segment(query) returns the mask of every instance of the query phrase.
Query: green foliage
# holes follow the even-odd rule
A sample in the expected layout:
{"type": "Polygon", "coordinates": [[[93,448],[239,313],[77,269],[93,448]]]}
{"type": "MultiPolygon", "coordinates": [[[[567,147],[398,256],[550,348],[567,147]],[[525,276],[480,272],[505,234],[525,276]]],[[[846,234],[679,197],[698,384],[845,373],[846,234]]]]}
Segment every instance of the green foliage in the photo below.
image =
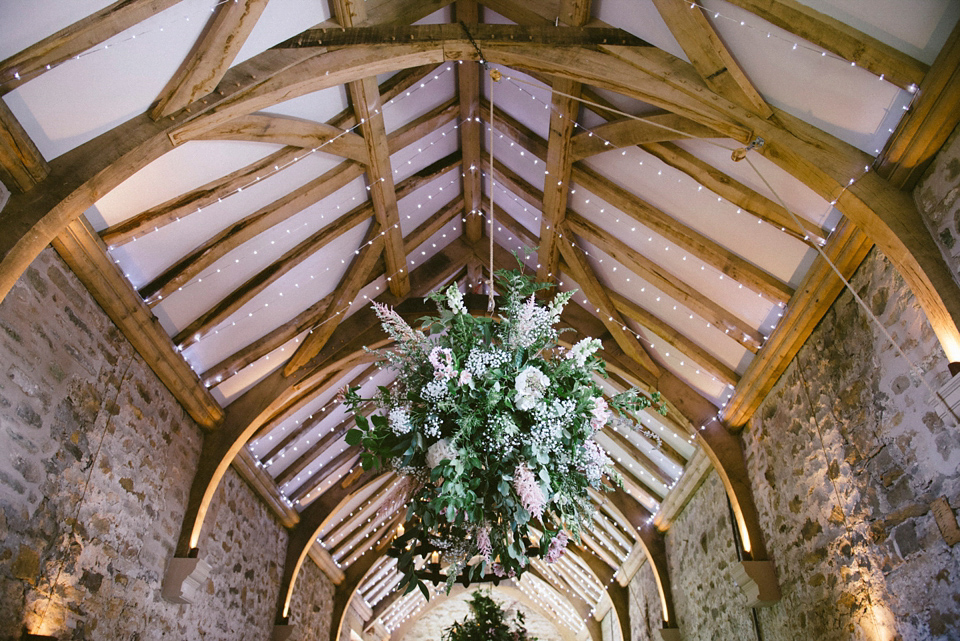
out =
{"type": "Polygon", "coordinates": [[[498,318],[469,315],[455,286],[430,296],[438,304],[439,315],[422,319],[421,329],[415,331],[392,310],[383,306],[375,307],[386,331],[396,340],[394,348],[380,352],[381,360],[398,372],[395,386],[381,389],[373,400],[361,398],[355,389],[346,391],[345,403],[355,412],[357,427],[347,433],[347,443],[363,447],[362,465],[367,469],[393,469],[412,480],[404,535],[395,540],[389,553],[398,558],[398,568],[404,575],[402,588],[426,590],[422,579],[441,580],[434,569],[415,570],[416,560],[437,551],[448,568],[448,586],[461,572],[469,581],[490,575],[519,576],[527,569],[529,557],[543,556],[555,534],[566,528],[575,537],[592,520],[588,488],[602,490],[618,480],[607,457],[592,438],[613,413],[633,413],[660,402],[631,389],[607,402],[593,376],[605,376],[605,365],[596,355],[600,342],[585,338],[569,349],[558,345],[559,331],[554,327],[573,292],[560,293],[544,306],[534,296],[547,287],[518,272],[500,271],[497,275],[504,293],[498,318]],[[380,411],[366,419],[358,410],[372,400],[380,411]],[[547,532],[538,540],[530,531],[547,532]]]}
{"type": "Polygon", "coordinates": [[[517,611],[512,624],[498,603],[488,595],[479,590],[474,592],[469,602],[472,615],[461,622],[455,622],[443,631],[442,641],[537,641],[535,637],[529,637],[524,625],[524,617],[522,612],[517,611]]]}

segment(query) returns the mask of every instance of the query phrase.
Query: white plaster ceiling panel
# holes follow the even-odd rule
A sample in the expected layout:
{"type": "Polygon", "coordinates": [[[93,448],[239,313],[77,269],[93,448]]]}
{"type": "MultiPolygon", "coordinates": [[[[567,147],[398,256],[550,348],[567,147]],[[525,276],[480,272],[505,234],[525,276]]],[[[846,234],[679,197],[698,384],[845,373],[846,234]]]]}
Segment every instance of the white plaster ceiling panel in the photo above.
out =
{"type": "MultiPolygon", "coordinates": [[[[491,89],[490,71],[497,70],[503,75],[501,81],[493,83],[493,100],[495,111],[503,110],[545,140],[549,133],[551,94],[550,89],[520,70],[496,64],[489,64],[489,70],[481,70],[481,97],[489,102],[491,89]]],[[[480,114],[485,124],[489,124],[489,109],[483,109],[480,114]]]]}
{"type": "Polygon", "coordinates": [[[709,19],[753,84],[772,106],[778,107],[871,154],[880,149],[901,116],[902,107],[910,102],[912,96],[865,70],[841,59],[766,22],[750,13],[717,0],[704,0],[705,6],[722,12],[719,18],[708,12],[709,19]]]}
{"type": "Polygon", "coordinates": [[[147,110],[164,88],[192,48],[217,0],[186,0],[138,24],[106,42],[110,48],[67,61],[5,95],[4,99],[46,159],[53,159],[147,110]],[[137,35],[136,39],[128,40],[131,35],[137,35]]]}
{"type": "MultiPolygon", "coordinates": [[[[139,237],[135,241],[114,247],[111,254],[121,265],[134,287],[141,288],[194,249],[230,226],[309,182],[337,163],[337,159],[325,154],[316,153],[310,155],[226,198],[180,220],[139,237]]],[[[234,256],[231,260],[239,260],[238,269],[227,272],[236,281],[244,267],[246,254],[234,256]]],[[[349,184],[330,197],[333,202],[339,203],[351,192],[349,184]]],[[[122,186],[122,193],[139,188],[143,183],[138,178],[130,187],[122,186]]],[[[293,235],[294,227],[284,227],[293,235]]],[[[251,246],[263,241],[254,239],[251,246]]],[[[362,197],[354,188],[353,195],[362,197]]],[[[213,273],[208,270],[204,274],[209,276],[213,273]]],[[[292,225],[292,218],[285,222],[292,225]]]]}
{"type": "Polygon", "coordinates": [[[456,78],[453,68],[453,63],[447,63],[437,68],[406,91],[384,105],[383,114],[387,133],[392,132],[422,115],[454,98],[456,94],[456,78]]]}
{"type": "MultiPolygon", "coordinates": [[[[609,152],[592,157],[586,161],[587,165],[628,191],[734,253],[786,282],[795,274],[797,266],[809,250],[805,244],[767,223],[758,223],[759,219],[745,212],[737,213],[738,207],[703,188],[692,178],[638,148],[609,152]]],[[[599,211],[598,200],[592,200],[594,207],[585,205],[578,210],[592,218],[599,211]]],[[[667,259],[672,263],[674,259],[665,255],[657,257],[657,262],[667,259]]],[[[577,196],[581,196],[578,184],[577,196]]]]}
{"type": "Polygon", "coordinates": [[[803,4],[843,22],[923,62],[931,64],[942,47],[952,28],[960,18],[960,4],[954,0],[912,0],[908,3],[898,0],[871,0],[867,2],[860,0],[797,0],[803,4]]]}
{"type": "MultiPolygon", "coordinates": [[[[461,193],[461,175],[459,170],[451,170],[418,188],[398,202],[399,219],[403,236],[408,235],[433,215],[455,200],[461,193]]],[[[435,145],[429,152],[442,153],[443,149],[437,149],[435,145]]]]}
{"type": "Polygon", "coordinates": [[[655,46],[682,59],[687,60],[684,52],[668,28],[651,0],[594,0],[592,11],[593,16],[609,24],[614,25],[635,35],[655,46]]]}
{"type": "Polygon", "coordinates": [[[173,149],[131,176],[115,188],[102,196],[96,203],[96,216],[87,213],[88,219],[97,231],[102,231],[105,227],[117,224],[146,210],[246,166],[280,149],[280,145],[240,141],[190,141],[173,149]]]}
{"type": "MultiPolygon", "coordinates": [[[[238,345],[248,345],[270,330],[283,324],[311,305],[331,292],[346,270],[346,254],[328,246],[299,265],[256,296],[201,340],[183,351],[184,357],[199,371],[205,370],[235,352],[238,345]]],[[[359,241],[364,231],[361,225],[347,234],[353,236],[343,242],[359,241]]],[[[158,312],[161,322],[163,317],[158,312]]]]}
{"type": "MultiPolygon", "coordinates": [[[[274,349],[235,374],[225,378],[222,383],[217,384],[211,391],[215,398],[221,406],[225,407],[283,364],[292,353],[292,351],[305,334],[303,334],[283,345],[274,349]]],[[[196,373],[200,374],[206,370],[195,364],[191,366],[196,373]]]]}
{"type": "Polygon", "coordinates": [[[323,22],[330,19],[329,3],[312,0],[269,0],[259,20],[234,61],[234,66],[275,45],[323,22]]]}
{"type": "MultiPolygon", "coordinates": [[[[310,93],[267,107],[260,111],[266,113],[289,116],[321,123],[326,123],[349,106],[349,102],[344,84],[310,93]]],[[[352,131],[359,133],[358,128],[354,127],[352,131]]]]}
{"type": "MultiPolygon", "coordinates": [[[[494,182],[494,203],[499,206],[525,229],[535,244],[540,234],[542,214],[540,210],[514,194],[510,189],[503,185],[498,181],[494,182]]],[[[484,195],[483,204],[484,212],[489,209],[489,176],[484,173],[483,182],[484,195]]]]}
{"type": "MultiPolygon", "coordinates": [[[[536,189],[542,192],[544,188],[546,179],[546,163],[519,143],[513,142],[510,137],[494,127],[493,142],[493,155],[495,162],[502,163],[517,174],[527,183],[536,189]]],[[[488,161],[490,156],[489,128],[484,127],[485,134],[483,156],[484,161],[488,161]]],[[[488,177],[484,182],[484,188],[489,188],[488,177]]]]}
{"type": "Polygon", "coordinates": [[[74,0],[67,2],[60,0],[3,0],[0,4],[0,60],[5,59],[48,36],[111,4],[115,0],[74,0]]]}
{"type": "Polygon", "coordinates": [[[449,155],[457,150],[459,146],[459,130],[457,121],[452,121],[445,124],[437,130],[402,149],[396,150],[391,156],[391,165],[393,173],[394,183],[397,184],[435,162],[449,155]]]}

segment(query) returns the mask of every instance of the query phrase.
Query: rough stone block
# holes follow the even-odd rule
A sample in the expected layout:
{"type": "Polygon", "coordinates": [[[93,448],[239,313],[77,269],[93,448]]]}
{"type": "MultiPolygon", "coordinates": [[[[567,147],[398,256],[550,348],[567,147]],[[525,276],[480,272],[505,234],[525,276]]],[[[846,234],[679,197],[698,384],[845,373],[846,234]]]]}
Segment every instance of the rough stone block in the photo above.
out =
{"type": "Polygon", "coordinates": [[[279,624],[274,626],[271,638],[271,641],[287,641],[291,636],[295,630],[295,626],[287,624],[279,624]]]}
{"type": "Polygon", "coordinates": [[[679,628],[661,628],[659,631],[661,641],[681,641],[682,637],[679,628]]]}

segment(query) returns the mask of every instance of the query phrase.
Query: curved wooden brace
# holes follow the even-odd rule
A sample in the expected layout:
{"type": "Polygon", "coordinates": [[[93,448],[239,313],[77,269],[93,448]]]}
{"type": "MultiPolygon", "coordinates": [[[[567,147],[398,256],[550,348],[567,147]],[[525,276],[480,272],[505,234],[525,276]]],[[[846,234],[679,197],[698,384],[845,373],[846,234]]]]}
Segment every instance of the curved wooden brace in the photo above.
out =
{"type": "MultiPolygon", "coordinates": [[[[300,515],[300,520],[290,532],[278,599],[277,614],[277,623],[284,622],[289,615],[290,603],[298,574],[317,535],[337,513],[340,506],[345,504],[368,482],[375,480],[380,474],[370,471],[366,471],[346,487],[342,482],[330,488],[318,499],[309,505],[300,515]]],[[[349,568],[346,574],[345,583],[349,578],[349,568]]]]}
{"type": "Polygon", "coordinates": [[[629,589],[620,585],[614,578],[616,573],[608,565],[588,550],[584,549],[578,556],[584,561],[602,585],[610,599],[619,624],[621,641],[631,641],[631,630],[629,600],[629,589]]]}
{"type": "Polygon", "coordinates": [[[627,521],[634,528],[654,575],[661,603],[664,627],[676,627],[676,619],[664,538],[652,523],[650,512],[619,489],[605,494],[611,505],[619,511],[627,521]]]}
{"type": "MultiPolygon", "coordinates": [[[[872,173],[847,190],[849,178],[860,176],[870,157],[807,124],[780,112],[767,121],[707,90],[691,66],[645,46],[606,46],[590,49],[546,42],[520,46],[493,40],[480,43],[491,62],[548,73],[617,92],[669,110],[743,142],[757,134],[766,140],[762,152],[827,199],[837,199],[841,211],[864,229],[897,268],[919,300],[950,361],[960,361],[960,291],[911,199],[872,173]]],[[[1,222],[7,232],[0,240],[0,297],[4,297],[25,269],[48,243],[101,196],[140,169],[177,145],[232,119],[300,95],[385,72],[447,60],[472,59],[477,55],[458,25],[439,26],[443,37],[430,42],[385,42],[341,47],[329,51],[309,40],[299,49],[272,49],[231,69],[217,90],[161,124],[140,115],[53,161],[49,176],[32,191],[11,198],[1,222]]]]}

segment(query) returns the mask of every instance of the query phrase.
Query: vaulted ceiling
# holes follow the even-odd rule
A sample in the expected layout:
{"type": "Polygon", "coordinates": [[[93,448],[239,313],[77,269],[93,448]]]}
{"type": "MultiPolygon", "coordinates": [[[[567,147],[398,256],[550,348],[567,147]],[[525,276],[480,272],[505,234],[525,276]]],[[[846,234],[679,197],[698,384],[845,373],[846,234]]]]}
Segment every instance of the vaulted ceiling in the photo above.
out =
{"type": "Polygon", "coordinates": [[[637,562],[637,518],[670,525],[663,507],[698,451],[697,429],[714,416],[733,428],[743,424],[840,289],[826,256],[848,275],[877,240],[855,215],[864,195],[843,214],[834,206],[874,179],[870,169],[893,163],[891,139],[960,15],[960,6],[948,0],[922,0],[905,13],[899,2],[756,0],[456,0],[126,0],[13,0],[0,4],[0,70],[4,131],[18,143],[17,163],[4,163],[2,179],[17,190],[4,216],[46,208],[60,215],[54,245],[208,434],[209,478],[231,460],[291,528],[320,500],[327,512],[313,520],[311,555],[337,581],[363,566],[356,581],[372,627],[401,634],[423,599],[391,593],[399,578],[382,549],[395,529],[394,476],[363,474],[343,437],[351,422],[334,395],[346,384],[368,391],[391,380],[361,348],[383,343],[367,303],[378,298],[417,318],[426,292],[454,281],[466,292],[482,293],[489,266],[510,267],[514,250],[539,277],[579,291],[563,321],[579,335],[601,336],[612,376],[603,383],[611,394],[631,385],[665,392],[669,414],[644,414],[604,431],[599,440],[618,465],[629,502],[597,495],[596,525],[577,553],[552,566],[539,565],[517,592],[556,623],[562,638],[577,638],[617,570],[637,562]],[[730,155],[751,143],[758,145],[739,163],[730,155]]]}

